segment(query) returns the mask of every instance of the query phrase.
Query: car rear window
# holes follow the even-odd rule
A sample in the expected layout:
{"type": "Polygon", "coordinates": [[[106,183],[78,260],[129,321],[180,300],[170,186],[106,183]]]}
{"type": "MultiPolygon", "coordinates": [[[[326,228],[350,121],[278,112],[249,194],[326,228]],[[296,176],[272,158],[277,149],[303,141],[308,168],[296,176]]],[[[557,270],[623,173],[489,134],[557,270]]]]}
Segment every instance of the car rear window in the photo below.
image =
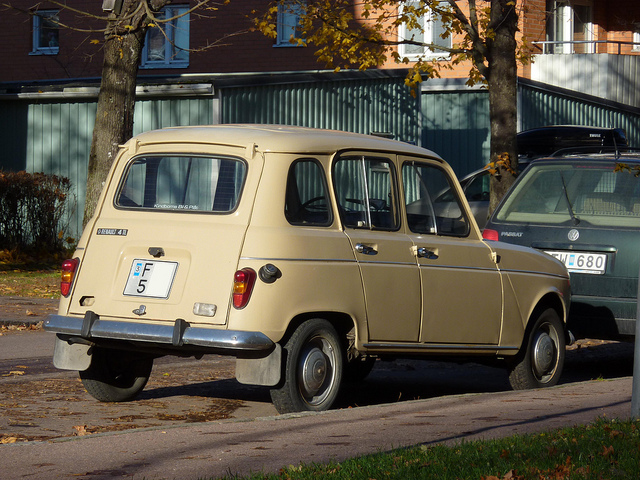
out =
{"type": "Polygon", "coordinates": [[[633,227],[640,228],[640,179],[627,170],[616,169],[614,164],[577,164],[548,164],[532,165],[516,185],[495,215],[497,221],[524,223],[559,224],[567,222],[591,224],[595,226],[610,227],[633,227]]]}
{"type": "Polygon", "coordinates": [[[236,210],[246,175],[246,164],[239,159],[230,157],[192,156],[146,156],[135,158],[129,165],[115,199],[115,206],[123,208],[182,211],[187,212],[211,212],[226,213],[236,210]]]}

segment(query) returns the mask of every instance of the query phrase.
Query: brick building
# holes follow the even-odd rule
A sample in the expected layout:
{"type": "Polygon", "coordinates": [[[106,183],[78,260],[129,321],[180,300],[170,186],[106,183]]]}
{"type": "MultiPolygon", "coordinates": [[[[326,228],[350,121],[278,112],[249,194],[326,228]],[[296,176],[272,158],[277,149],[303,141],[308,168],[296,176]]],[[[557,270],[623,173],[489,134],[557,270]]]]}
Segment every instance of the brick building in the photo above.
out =
{"type": "MultiPolygon", "coordinates": [[[[174,1],[165,8],[165,18],[175,18],[166,30],[167,39],[154,28],[148,33],[138,80],[138,97],[135,110],[134,133],[174,125],[225,123],[279,123],[371,133],[377,132],[430,148],[444,156],[460,176],[483,166],[487,162],[490,132],[486,90],[465,86],[469,64],[440,72],[443,78],[424,81],[416,99],[404,87],[405,66],[389,62],[378,70],[333,72],[317,62],[312,48],[293,46],[288,40],[295,32],[296,10],[281,11],[277,40],[251,30],[250,11],[264,9],[270,0],[233,0],[218,10],[180,15],[196,4],[196,0],[174,1]],[[214,48],[200,48],[218,42],[214,48]]],[[[66,0],[65,7],[33,0],[10,0],[14,8],[0,7],[0,66],[0,169],[42,171],[70,177],[76,191],[75,218],[69,220],[71,234],[79,233],[84,199],[83,189],[102,64],[102,45],[106,11],[114,0],[66,0]],[[76,10],[91,12],[96,18],[81,16],[76,10]],[[56,22],[76,28],[59,28],[56,22]]],[[[519,69],[519,130],[551,124],[579,124],[626,128],[630,143],[640,146],[640,90],[636,87],[640,71],[640,3],[636,0],[519,0],[521,31],[533,47],[534,62],[519,69]]],[[[401,28],[398,36],[423,35],[427,42],[442,42],[437,23],[425,17],[425,34],[401,28]]],[[[420,48],[402,51],[409,56],[443,56],[420,48]]]]}
{"type": "MultiPolygon", "coordinates": [[[[271,72],[320,70],[326,67],[315,60],[313,48],[293,46],[288,40],[295,24],[295,12],[282,12],[278,38],[274,41],[251,29],[251,11],[265,9],[270,0],[235,0],[215,11],[197,11],[173,21],[166,31],[170,39],[165,39],[157,29],[152,29],[147,39],[140,72],[140,77],[157,77],[193,74],[271,72]],[[175,49],[172,45],[184,46],[185,50],[175,49]]],[[[93,78],[100,76],[102,65],[101,48],[106,15],[100,0],[67,0],[65,8],[45,2],[39,3],[29,0],[12,0],[13,9],[5,7],[0,16],[0,36],[5,47],[0,52],[0,83],[93,78]],[[93,16],[81,15],[78,11],[87,12],[93,16]],[[58,27],[55,21],[70,28],[58,27]]],[[[640,2],[630,0],[519,0],[521,31],[532,45],[533,54],[609,54],[640,55],[640,2]]],[[[197,4],[194,0],[176,1],[164,8],[166,17],[178,16],[197,4]]],[[[470,66],[463,64],[451,70],[444,70],[440,73],[446,78],[466,78],[470,66]]],[[[425,39],[440,43],[436,28],[428,28],[425,39]]],[[[531,65],[519,69],[523,78],[532,78],[531,65]]],[[[406,67],[389,61],[382,69],[406,67]]],[[[408,53],[413,55],[434,53],[422,51],[408,53]]],[[[458,40],[454,37],[448,41],[450,45],[458,40]]],[[[409,34],[400,30],[398,36],[409,34]]]]}

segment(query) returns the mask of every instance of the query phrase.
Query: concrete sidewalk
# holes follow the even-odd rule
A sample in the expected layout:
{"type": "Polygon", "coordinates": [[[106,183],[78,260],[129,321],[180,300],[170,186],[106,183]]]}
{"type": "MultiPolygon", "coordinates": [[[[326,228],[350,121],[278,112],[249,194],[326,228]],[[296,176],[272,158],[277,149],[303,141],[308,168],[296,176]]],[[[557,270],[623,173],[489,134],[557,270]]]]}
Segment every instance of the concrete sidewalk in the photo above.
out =
{"type": "Polygon", "coordinates": [[[618,379],[572,383],[542,390],[458,395],[430,399],[316,413],[278,416],[247,421],[224,421],[160,429],[156,428],[71,438],[47,442],[16,443],[0,446],[3,478],[58,478],[78,477],[96,479],[123,477],[138,479],[193,479],[254,472],[277,472],[280,468],[303,463],[341,461],[350,457],[418,444],[452,443],[477,439],[486,439],[537,432],[591,422],[600,417],[627,419],[631,415],[632,376],[618,379]]]}

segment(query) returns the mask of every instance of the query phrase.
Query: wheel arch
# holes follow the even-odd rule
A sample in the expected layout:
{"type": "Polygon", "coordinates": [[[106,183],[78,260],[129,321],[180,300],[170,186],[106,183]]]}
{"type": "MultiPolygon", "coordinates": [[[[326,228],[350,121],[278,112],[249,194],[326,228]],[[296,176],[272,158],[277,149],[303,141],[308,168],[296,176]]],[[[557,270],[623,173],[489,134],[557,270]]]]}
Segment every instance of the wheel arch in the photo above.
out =
{"type": "MultiPolygon", "coordinates": [[[[334,327],[341,338],[346,339],[349,332],[356,326],[356,322],[351,315],[343,312],[327,311],[315,311],[309,312],[301,313],[292,318],[287,327],[285,333],[278,343],[285,344],[289,339],[296,329],[306,321],[316,318],[320,318],[328,321],[334,327]]],[[[356,327],[356,336],[358,335],[356,327]]]]}
{"type": "MultiPolygon", "coordinates": [[[[544,310],[551,308],[556,311],[565,328],[565,335],[567,332],[567,323],[568,309],[563,301],[560,293],[556,292],[548,292],[541,297],[531,311],[527,319],[527,322],[525,326],[525,334],[523,338],[523,344],[526,342],[535,321],[544,310]]],[[[566,335],[565,338],[569,338],[566,335]]]]}

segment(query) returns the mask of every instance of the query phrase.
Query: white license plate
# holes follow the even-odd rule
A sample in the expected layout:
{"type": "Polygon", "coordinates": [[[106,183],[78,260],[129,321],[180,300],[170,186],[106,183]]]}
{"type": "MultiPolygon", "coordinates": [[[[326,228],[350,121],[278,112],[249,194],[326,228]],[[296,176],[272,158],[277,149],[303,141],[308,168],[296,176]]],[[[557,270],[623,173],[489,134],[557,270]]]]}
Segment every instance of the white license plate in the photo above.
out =
{"type": "Polygon", "coordinates": [[[134,258],[124,291],[124,295],[131,296],[149,297],[166,299],[169,295],[178,266],[178,262],[153,261],[134,258]]]}
{"type": "Polygon", "coordinates": [[[603,254],[587,252],[561,251],[547,251],[545,252],[563,262],[569,272],[574,272],[590,274],[604,274],[606,270],[607,259],[607,255],[603,254]]]}

